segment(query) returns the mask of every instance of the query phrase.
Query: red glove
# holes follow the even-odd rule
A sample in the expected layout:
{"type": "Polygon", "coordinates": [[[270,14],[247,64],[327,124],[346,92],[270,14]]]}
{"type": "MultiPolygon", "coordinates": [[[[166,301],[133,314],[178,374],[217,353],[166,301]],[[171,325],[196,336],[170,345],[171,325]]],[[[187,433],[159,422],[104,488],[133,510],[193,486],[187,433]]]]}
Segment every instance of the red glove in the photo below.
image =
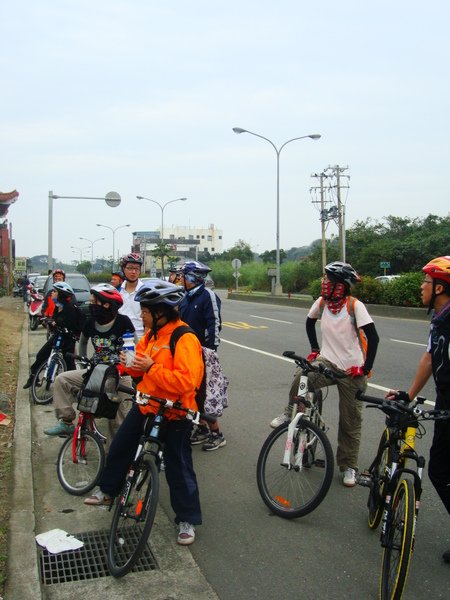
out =
{"type": "Polygon", "coordinates": [[[353,366],[346,370],[347,375],[351,376],[353,378],[364,376],[364,371],[363,367],[361,367],[353,366]]]}
{"type": "Polygon", "coordinates": [[[315,351],[314,349],[307,357],[307,361],[309,362],[313,362],[319,355],[319,351],[315,351]]]}

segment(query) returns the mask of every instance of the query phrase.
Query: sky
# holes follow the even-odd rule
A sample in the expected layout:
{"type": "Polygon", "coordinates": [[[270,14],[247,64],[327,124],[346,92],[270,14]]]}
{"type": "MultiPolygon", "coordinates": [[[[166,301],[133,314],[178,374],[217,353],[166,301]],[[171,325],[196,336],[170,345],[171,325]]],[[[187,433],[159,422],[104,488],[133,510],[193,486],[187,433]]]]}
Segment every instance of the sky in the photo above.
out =
{"type": "MultiPolygon", "coordinates": [[[[164,210],[164,226],[216,227],[222,230],[224,250],[243,240],[259,253],[276,247],[276,152],[268,142],[248,133],[236,135],[231,128],[240,127],[270,139],[278,147],[295,137],[320,133],[321,140],[301,139],[289,143],[280,152],[280,248],[306,246],[321,235],[316,193],[309,190],[319,182],[310,176],[334,165],[347,168],[342,197],[346,205],[346,227],[366,218],[448,216],[450,209],[449,157],[450,39],[448,32],[450,5],[447,0],[423,2],[408,0],[368,2],[233,0],[219,3],[205,0],[158,2],[151,0],[21,0],[1,3],[0,191],[19,190],[20,198],[9,210],[18,257],[48,253],[48,195],[100,197],[113,190],[122,196],[120,207],[110,208],[101,200],[55,199],[53,213],[53,256],[66,262],[79,259],[79,248],[91,248],[81,237],[94,241],[95,256],[112,255],[112,232],[96,226],[97,222],[113,228],[130,223],[115,233],[115,251],[124,254],[131,249],[131,231],[159,229],[162,213],[156,204],[136,199],[137,194],[164,203],[185,196],[188,201],[173,203],[164,210]]],[[[330,221],[326,235],[337,234],[337,225],[330,221]]]]}

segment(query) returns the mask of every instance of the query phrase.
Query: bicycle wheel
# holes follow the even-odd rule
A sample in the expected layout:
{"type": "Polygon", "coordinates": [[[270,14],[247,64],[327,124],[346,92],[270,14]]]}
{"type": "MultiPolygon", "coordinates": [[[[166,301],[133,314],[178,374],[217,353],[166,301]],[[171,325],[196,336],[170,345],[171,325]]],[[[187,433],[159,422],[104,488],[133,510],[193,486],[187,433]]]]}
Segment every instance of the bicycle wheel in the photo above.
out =
{"type": "Polygon", "coordinates": [[[371,529],[376,529],[380,524],[383,512],[385,496],[384,490],[386,479],[386,466],[390,463],[389,433],[386,428],[381,437],[377,453],[377,458],[370,470],[372,485],[370,489],[367,503],[368,509],[368,524],[371,529]]]}
{"type": "Polygon", "coordinates": [[[35,403],[40,404],[47,404],[53,401],[53,382],[57,375],[67,370],[67,367],[65,362],[61,355],[56,354],[51,361],[50,365],[47,370],[47,361],[42,363],[35,375],[32,384],[32,396],[35,403]]]}
{"type": "Polygon", "coordinates": [[[121,493],[117,499],[109,537],[107,557],[108,570],[115,577],[122,577],[130,571],[140,556],[147,542],[153,523],[157,507],[159,492],[159,476],[155,461],[151,459],[137,467],[131,483],[126,483],[121,493]]]}
{"type": "Polygon", "coordinates": [[[325,433],[312,422],[300,420],[297,427],[293,438],[289,464],[284,464],[284,457],[287,438],[288,424],[283,424],[274,430],[268,437],[262,447],[258,458],[257,469],[257,484],[262,499],[272,512],[284,518],[295,518],[303,516],[314,510],[322,501],[325,497],[331,484],[334,469],[333,454],[330,443],[325,433]]]}
{"type": "Polygon", "coordinates": [[[105,462],[105,452],[103,444],[96,435],[89,431],[82,430],[77,438],[71,436],[65,440],[59,452],[57,462],[57,472],[58,478],[63,488],[69,493],[73,495],[82,495],[88,492],[95,486],[101,475],[105,462]]]}
{"type": "Polygon", "coordinates": [[[383,556],[381,583],[381,600],[396,600],[401,598],[407,577],[413,547],[415,514],[415,489],[410,479],[402,479],[398,484],[393,497],[387,524],[385,546],[383,556]]]}

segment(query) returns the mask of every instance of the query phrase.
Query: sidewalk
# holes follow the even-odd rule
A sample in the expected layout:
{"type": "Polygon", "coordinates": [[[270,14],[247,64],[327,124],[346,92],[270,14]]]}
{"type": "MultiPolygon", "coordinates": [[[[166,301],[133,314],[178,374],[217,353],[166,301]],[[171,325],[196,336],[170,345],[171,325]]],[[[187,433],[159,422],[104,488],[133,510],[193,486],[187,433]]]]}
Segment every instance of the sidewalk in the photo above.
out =
{"type": "Polygon", "coordinates": [[[82,595],[112,599],[144,598],[148,600],[218,600],[217,596],[201,573],[189,549],[176,544],[176,529],[159,506],[149,542],[151,553],[146,565],[156,568],[139,572],[133,572],[121,579],[115,579],[105,572],[103,550],[112,515],[106,508],[89,508],[83,504],[83,497],[70,496],[61,488],[56,473],[56,457],[62,442],[61,438],[50,438],[43,434],[43,429],[55,422],[52,405],[40,406],[31,404],[29,390],[22,389],[29,373],[29,359],[34,360],[35,353],[45,341],[44,331],[29,332],[27,320],[23,329],[16,403],[16,420],[14,438],[13,491],[9,538],[8,576],[4,600],[72,599],[82,595]],[[41,551],[35,541],[35,535],[58,527],[74,535],[83,534],[87,549],[91,543],[92,552],[83,559],[62,562],[61,555],[55,555],[57,562],[46,556],[42,560],[41,551]],[[46,565],[45,574],[41,576],[40,561],[46,565]]]}

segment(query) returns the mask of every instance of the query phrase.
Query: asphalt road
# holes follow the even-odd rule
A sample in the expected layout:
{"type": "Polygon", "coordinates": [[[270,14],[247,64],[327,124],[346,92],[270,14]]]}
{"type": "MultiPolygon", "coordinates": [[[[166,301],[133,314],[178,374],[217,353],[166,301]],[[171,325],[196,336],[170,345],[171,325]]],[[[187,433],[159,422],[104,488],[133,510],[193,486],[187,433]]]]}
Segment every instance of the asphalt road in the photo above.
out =
{"type": "MultiPolygon", "coordinates": [[[[223,297],[222,314],[224,323],[219,354],[230,383],[230,405],[221,421],[228,446],[213,453],[205,453],[198,447],[194,448],[196,470],[199,480],[204,520],[191,551],[204,575],[222,600],[299,598],[308,599],[377,598],[381,565],[381,550],[378,534],[367,527],[367,491],[363,488],[344,489],[336,470],[328,496],[315,512],[303,518],[289,521],[270,515],[258,494],[255,472],[259,450],[269,431],[268,422],[284,408],[293,371],[293,364],[280,356],[288,348],[306,356],[309,350],[304,327],[307,310],[229,300],[223,297]]],[[[404,597],[410,600],[450,598],[450,568],[441,561],[441,552],[450,546],[450,533],[447,514],[426,476],[421,508],[417,525],[415,550],[404,597]]],[[[407,388],[418,361],[425,348],[428,326],[426,322],[376,317],[376,324],[381,340],[369,391],[381,397],[388,387],[407,388]]],[[[368,467],[383,427],[383,415],[374,409],[365,409],[360,468],[368,467]]],[[[331,443],[335,452],[337,427],[337,394],[331,388],[323,409],[331,443]]],[[[433,428],[430,424],[427,435],[417,443],[427,457],[433,428]]],[[[167,488],[163,485],[162,504],[170,515],[167,488]]],[[[426,397],[433,398],[433,390],[430,384],[425,391],[426,397]]]]}

